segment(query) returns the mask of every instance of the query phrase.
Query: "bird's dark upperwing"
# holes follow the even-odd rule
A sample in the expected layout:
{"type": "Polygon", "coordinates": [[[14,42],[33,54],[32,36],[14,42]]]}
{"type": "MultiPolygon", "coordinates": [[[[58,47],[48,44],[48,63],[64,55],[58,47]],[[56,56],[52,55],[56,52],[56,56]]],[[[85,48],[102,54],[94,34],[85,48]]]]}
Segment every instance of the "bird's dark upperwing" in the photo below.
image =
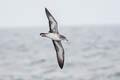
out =
{"type": "Polygon", "coordinates": [[[54,33],[58,33],[58,31],[57,22],[48,10],[46,7],[45,10],[49,23],[50,32],[54,33]]]}
{"type": "Polygon", "coordinates": [[[61,69],[63,68],[64,62],[64,52],[63,45],[62,47],[61,41],[57,41],[53,40],[53,42],[56,52],[58,63],[61,69]]]}

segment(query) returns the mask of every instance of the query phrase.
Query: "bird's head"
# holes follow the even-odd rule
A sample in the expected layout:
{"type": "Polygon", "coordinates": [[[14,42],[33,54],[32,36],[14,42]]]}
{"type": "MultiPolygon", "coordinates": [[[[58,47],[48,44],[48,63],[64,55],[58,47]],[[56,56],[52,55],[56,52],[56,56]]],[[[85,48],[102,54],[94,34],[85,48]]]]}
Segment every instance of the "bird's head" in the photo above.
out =
{"type": "Polygon", "coordinates": [[[40,33],[41,38],[42,37],[46,37],[46,34],[44,33],[40,33]]]}

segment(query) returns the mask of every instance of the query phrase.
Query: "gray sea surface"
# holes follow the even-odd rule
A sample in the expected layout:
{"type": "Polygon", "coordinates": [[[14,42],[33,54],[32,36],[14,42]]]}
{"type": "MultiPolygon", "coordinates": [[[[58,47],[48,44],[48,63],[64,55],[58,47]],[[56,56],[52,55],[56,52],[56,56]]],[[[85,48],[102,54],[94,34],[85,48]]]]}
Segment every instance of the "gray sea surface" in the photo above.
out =
{"type": "Polygon", "coordinates": [[[22,28],[4,29],[0,29],[0,80],[120,80],[120,27],[118,26],[114,27],[104,27],[106,26],[100,27],[86,27],[82,26],[84,27],[62,27],[59,29],[60,33],[66,35],[69,41],[69,43],[65,41],[62,41],[65,51],[65,61],[64,68],[61,70],[58,65],[55,52],[54,47],[51,40],[49,39],[40,37],[40,32],[48,32],[48,27],[42,28],[22,28]]]}

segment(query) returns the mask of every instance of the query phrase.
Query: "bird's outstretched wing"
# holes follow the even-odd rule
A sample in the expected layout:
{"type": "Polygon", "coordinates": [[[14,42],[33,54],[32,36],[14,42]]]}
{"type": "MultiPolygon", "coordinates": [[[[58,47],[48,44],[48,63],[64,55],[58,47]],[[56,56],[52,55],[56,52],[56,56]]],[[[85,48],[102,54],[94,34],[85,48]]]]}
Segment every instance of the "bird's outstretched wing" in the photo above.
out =
{"type": "Polygon", "coordinates": [[[57,41],[53,40],[53,42],[56,52],[58,63],[61,69],[63,68],[64,62],[64,52],[63,45],[62,47],[61,41],[57,41]]]}
{"type": "Polygon", "coordinates": [[[48,10],[49,9],[45,8],[46,15],[48,19],[49,23],[50,32],[54,33],[58,33],[58,31],[57,22],[48,10]]]}
{"type": "MultiPolygon", "coordinates": [[[[64,63],[64,49],[61,43],[61,41],[52,40],[56,51],[57,59],[59,65],[62,70],[64,63]]],[[[57,24],[57,22],[48,10],[46,7],[45,10],[49,23],[50,32],[59,34],[57,24]]]]}

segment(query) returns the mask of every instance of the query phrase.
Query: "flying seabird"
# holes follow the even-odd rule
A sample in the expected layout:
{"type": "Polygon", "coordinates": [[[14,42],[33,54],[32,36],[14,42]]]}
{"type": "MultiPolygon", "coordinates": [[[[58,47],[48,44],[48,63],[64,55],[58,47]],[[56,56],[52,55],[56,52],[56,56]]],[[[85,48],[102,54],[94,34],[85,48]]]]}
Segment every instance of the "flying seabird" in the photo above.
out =
{"type": "Polygon", "coordinates": [[[57,60],[60,67],[62,70],[64,63],[64,49],[61,43],[61,40],[67,40],[68,41],[66,37],[63,35],[59,34],[58,29],[57,21],[55,19],[48,10],[49,9],[45,8],[46,15],[48,19],[49,25],[49,27],[50,29],[48,33],[40,33],[40,36],[45,37],[52,39],[52,41],[54,45],[54,47],[56,51],[57,60]]]}

